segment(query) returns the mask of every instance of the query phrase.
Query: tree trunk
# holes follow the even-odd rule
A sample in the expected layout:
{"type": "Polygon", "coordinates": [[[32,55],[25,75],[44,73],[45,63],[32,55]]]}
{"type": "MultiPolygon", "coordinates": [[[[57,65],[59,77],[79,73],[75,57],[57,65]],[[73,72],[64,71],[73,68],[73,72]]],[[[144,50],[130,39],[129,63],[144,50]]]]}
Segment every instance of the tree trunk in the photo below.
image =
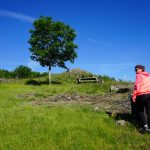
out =
{"type": "Polygon", "coordinates": [[[49,66],[49,83],[51,86],[51,66],[49,66]]]}

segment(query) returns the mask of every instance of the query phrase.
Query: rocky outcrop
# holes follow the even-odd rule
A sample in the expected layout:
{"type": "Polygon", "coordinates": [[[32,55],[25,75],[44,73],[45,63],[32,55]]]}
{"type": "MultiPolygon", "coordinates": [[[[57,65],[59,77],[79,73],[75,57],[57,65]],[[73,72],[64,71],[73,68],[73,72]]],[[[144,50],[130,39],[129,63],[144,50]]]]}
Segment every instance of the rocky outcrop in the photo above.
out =
{"type": "Polygon", "coordinates": [[[110,92],[122,93],[126,93],[134,91],[133,90],[134,84],[133,83],[127,84],[129,85],[126,84],[122,85],[124,84],[119,84],[111,85],[110,90],[110,92]]]}

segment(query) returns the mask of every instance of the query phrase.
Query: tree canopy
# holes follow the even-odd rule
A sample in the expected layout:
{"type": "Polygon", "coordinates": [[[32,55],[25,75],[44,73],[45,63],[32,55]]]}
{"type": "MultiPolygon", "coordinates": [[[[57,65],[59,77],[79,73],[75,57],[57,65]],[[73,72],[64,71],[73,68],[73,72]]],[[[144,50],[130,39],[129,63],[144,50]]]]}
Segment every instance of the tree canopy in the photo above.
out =
{"type": "Polygon", "coordinates": [[[77,52],[74,50],[78,47],[76,46],[78,45],[74,44],[74,40],[76,36],[75,30],[73,29],[68,25],[66,25],[62,22],[57,21],[53,21],[51,17],[40,17],[40,18],[34,21],[33,24],[34,28],[30,30],[31,37],[29,40],[30,45],[31,45],[30,49],[31,55],[31,59],[39,62],[41,66],[46,66],[50,69],[48,70],[51,71],[51,68],[56,66],[64,68],[68,68],[67,67],[65,64],[66,61],[70,61],[72,64],[77,56],[77,52]]]}

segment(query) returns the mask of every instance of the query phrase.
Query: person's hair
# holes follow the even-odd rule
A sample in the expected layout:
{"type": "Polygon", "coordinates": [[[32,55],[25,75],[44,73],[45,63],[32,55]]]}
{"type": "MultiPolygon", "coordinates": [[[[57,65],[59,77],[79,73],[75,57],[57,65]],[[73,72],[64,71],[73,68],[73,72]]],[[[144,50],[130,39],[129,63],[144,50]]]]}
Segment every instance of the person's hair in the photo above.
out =
{"type": "Polygon", "coordinates": [[[145,66],[141,65],[136,65],[135,67],[135,71],[138,69],[142,69],[143,73],[145,70],[145,66]]]}

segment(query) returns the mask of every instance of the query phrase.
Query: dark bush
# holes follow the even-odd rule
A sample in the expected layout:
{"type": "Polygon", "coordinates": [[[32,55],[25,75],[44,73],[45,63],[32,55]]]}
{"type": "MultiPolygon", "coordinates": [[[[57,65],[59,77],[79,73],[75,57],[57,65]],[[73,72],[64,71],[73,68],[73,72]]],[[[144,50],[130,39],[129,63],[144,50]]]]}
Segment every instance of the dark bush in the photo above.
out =
{"type": "Polygon", "coordinates": [[[26,78],[31,77],[31,73],[32,71],[30,70],[32,69],[26,66],[21,65],[17,67],[14,71],[14,73],[15,77],[20,78],[26,78]]]}

